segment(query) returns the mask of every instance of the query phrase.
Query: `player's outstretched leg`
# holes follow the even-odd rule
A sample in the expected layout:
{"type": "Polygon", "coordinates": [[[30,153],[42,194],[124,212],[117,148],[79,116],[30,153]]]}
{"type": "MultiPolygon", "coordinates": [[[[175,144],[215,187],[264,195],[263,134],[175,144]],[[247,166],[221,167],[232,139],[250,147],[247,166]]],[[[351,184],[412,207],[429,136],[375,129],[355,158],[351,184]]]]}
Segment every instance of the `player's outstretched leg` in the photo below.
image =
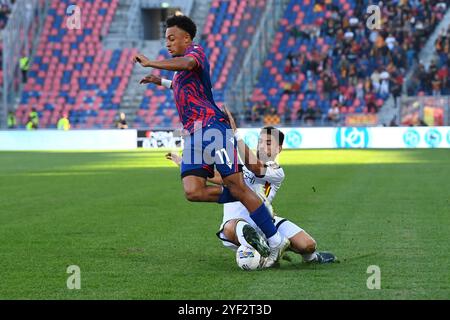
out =
{"type": "Polygon", "coordinates": [[[250,213],[250,217],[264,234],[268,241],[270,249],[270,254],[266,261],[266,266],[269,267],[271,266],[280,259],[290,244],[289,240],[278,232],[273,222],[272,217],[269,211],[262,201],[245,183],[241,171],[223,178],[224,183],[228,187],[232,197],[241,202],[247,209],[250,213]]]}
{"type": "MultiPolygon", "coordinates": [[[[308,233],[302,230],[302,231],[297,233],[293,236],[289,238],[291,245],[291,250],[298,253],[302,255],[303,259],[306,263],[317,263],[322,264],[338,262],[338,261],[335,255],[329,252],[320,252],[316,250],[317,247],[316,242],[308,233]]],[[[288,223],[292,223],[288,221],[283,227],[288,228],[288,223]]]]}
{"type": "Polygon", "coordinates": [[[253,248],[257,251],[264,257],[268,257],[270,254],[270,249],[267,243],[265,238],[260,234],[249,224],[245,221],[241,219],[231,219],[224,225],[223,230],[224,235],[231,241],[240,245],[245,245],[253,248]]]}

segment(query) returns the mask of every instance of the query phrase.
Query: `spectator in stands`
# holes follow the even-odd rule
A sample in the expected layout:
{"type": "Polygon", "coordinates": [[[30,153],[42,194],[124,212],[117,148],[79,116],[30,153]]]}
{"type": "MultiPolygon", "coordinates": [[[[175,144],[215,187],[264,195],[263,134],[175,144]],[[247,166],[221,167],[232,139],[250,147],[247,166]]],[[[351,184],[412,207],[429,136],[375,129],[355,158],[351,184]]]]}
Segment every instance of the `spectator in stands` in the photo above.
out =
{"type": "Polygon", "coordinates": [[[287,74],[291,73],[293,71],[291,59],[287,58],[285,62],[284,72],[287,74]]]}
{"type": "Polygon", "coordinates": [[[412,66],[414,62],[416,59],[416,53],[414,49],[406,42],[405,42],[403,46],[404,51],[406,52],[407,66],[412,66]]]}
{"type": "Polygon", "coordinates": [[[323,90],[325,99],[328,100],[331,98],[331,95],[335,88],[335,85],[333,84],[333,80],[329,73],[327,72],[323,72],[321,78],[323,82],[323,90]]]}
{"type": "Polygon", "coordinates": [[[356,98],[359,99],[361,102],[364,98],[364,93],[365,95],[364,86],[364,81],[361,79],[359,79],[357,84],[356,87],[356,92],[355,90],[356,98]]]}
{"type": "Polygon", "coordinates": [[[432,82],[432,88],[433,90],[432,95],[435,96],[440,96],[441,94],[441,89],[442,83],[440,79],[438,74],[436,73],[434,78],[432,82]]]}
{"type": "Polygon", "coordinates": [[[297,121],[301,122],[303,120],[305,113],[305,112],[302,107],[300,107],[297,112],[296,117],[297,115],[297,121]]]}
{"type": "Polygon", "coordinates": [[[7,3],[1,3],[0,8],[0,29],[2,29],[6,26],[9,16],[11,12],[11,8],[9,4],[7,3]]]}
{"type": "Polygon", "coordinates": [[[446,95],[449,87],[449,73],[447,65],[443,65],[439,70],[437,74],[439,78],[439,79],[442,83],[442,86],[443,92],[444,90],[446,95]]]}
{"type": "Polygon", "coordinates": [[[365,97],[365,100],[368,110],[369,113],[376,113],[377,111],[376,102],[376,98],[374,93],[372,92],[368,92],[365,97]]]}
{"type": "Polygon", "coordinates": [[[125,113],[121,112],[119,116],[119,120],[117,121],[116,126],[119,129],[128,129],[128,125],[126,120],[126,116],[125,113]]]}
{"type": "Polygon", "coordinates": [[[429,78],[428,74],[425,69],[425,67],[421,62],[417,70],[417,76],[416,76],[419,82],[420,89],[426,91],[428,90],[429,86],[429,78]]]}
{"type": "Polygon", "coordinates": [[[370,77],[370,78],[372,82],[372,86],[375,92],[379,92],[381,83],[381,77],[380,79],[381,72],[381,68],[379,67],[374,71],[370,77]]]}
{"type": "Polygon", "coordinates": [[[57,129],[59,130],[63,130],[65,131],[70,130],[71,126],[68,117],[67,113],[63,113],[62,117],[59,120],[57,124],[57,129]]]}
{"type": "Polygon", "coordinates": [[[15,129],[17,125],[16,117],[14,112],[13,111],[9,111],[8,114],[7,123],[8,129],[15,129]]]}
{"type": "Polygon", "coordinates": [[[293,92],[292,85],[290,82],[285,82],[283,86],[283,94],[291,94],[293,92]]]}
{"type": "Polygon", "coordinates": [[[312,94],[316,92],[316,85],[315,81],[312,80],[314,79],[309,79],[307,82],[306,89],[306,93],[308,94],[312,94]]]}
{"type": "Polygon", "coordinates": [[[381,97],[382,97],[385,99],[389,96],[390,92],[389,82],[390,76],[389,72],[385,71],[383,71],[380,75],[380,81],[381,79],[379,94],[380,92],[381,97]]]}
{"type": "Polygon", "coordinates": [[[398,98],[400,97],[402,90],[403,79],[401,75],[399,74],[395,74],[391,80],[390,84],[391,90],[392,95],[393,95],[395,106],[396,108],[398,105],[398,98]]]}
{"type": "Polygon", "coordinates": [[[310,104],[305,112],[305,113],[303,118],[306,124],[309,125],[314,125],[315,122],[317,118],[316,117],[316,111],[314,105],[310,104]]]}
{"type": "Polygon", "coordinates": [[[387,37],[385,41],[388,48],[391,52],[395,50],[394,49],[396,44],[396,40],[392,33],[390,33],[388,37],[387,37]]]}
{"type": "Polygon", "coordinates": [[[340,114],[339,105],[338,101],[334,100],[332,105],[329,109],[328,111],[327,118],[328,122],[334,125],[336,125],[339,123],[340,119],[340,114]]]}
{"type": "Polygon", "coordinates": [[[25,83],[27,82],[27,76],[29,68],[29,57],[25,55],[20,58],[20,67],[22,74],[22,82],[25,83]]]}
{"type": "Polygon", "coordinates": [[[29,130],[35,130],[39,128],[39,115],[34,107],[33,107],[30,112],[28,117],[28,121],[26,125],[26,129],[29,130]]]}
{"type": "Polygon", "coordinates": [[[257,122],[261,121],[261,113],[262,108],[259,103],[255,102],[252,108],[251,115],[252,118],[252,122],[257,122]]]}

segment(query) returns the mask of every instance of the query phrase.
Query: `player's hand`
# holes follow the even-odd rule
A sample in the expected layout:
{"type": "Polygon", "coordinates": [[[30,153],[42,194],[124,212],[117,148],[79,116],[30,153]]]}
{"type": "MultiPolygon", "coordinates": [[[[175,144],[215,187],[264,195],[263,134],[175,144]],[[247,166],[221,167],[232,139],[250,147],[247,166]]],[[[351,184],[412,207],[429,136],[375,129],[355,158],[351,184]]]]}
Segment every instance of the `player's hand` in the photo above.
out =
{"type": "Polygon", "coordinates": [[[139,63],[144,67],[145,67],[149,66],[150,60],[148,58],[141,54],[137,54],[133,56],[133,63],[139,63]]]}
{"type": "Polygon", "coordinates": [[[161,85],[161,77],[150,74],[141,79],[139,83],[142,84],[144,84],[153,83],[157,85],[161,85]]]}
{"type": "Polygon", "coordinates": [[[229,109],[224,105],[223,108],[223,110],[227,116],[229,121],[230,121],[230,125],[234,133],[235,132],[237,131],[237,127],[233,116],[229,109]]]}
{"type": "Polygon", "coordinates": [[[181,164],[181,160],[182,160],[180,156],[177,154],[173,152],[170,152],[165,155],[166,159],[173,161],[175,164],[179,165],[181,164]]]}

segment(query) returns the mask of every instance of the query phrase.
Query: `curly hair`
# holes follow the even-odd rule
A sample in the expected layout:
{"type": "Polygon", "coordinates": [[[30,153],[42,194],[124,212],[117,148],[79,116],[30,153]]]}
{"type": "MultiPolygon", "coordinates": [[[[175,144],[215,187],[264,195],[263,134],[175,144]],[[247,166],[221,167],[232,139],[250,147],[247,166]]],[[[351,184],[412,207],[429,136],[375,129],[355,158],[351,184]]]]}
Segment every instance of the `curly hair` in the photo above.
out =
{"type": "Polygon", "coordinates": [[[196,35],[197,29],[196,25],[189,17],[182,15],[175,15],[170,17],[166,20],[166,24],[167,28],[173,27],[176,26],[181,29],[187,32],[191,37],[191,39],[194,39],[196,35]]]}

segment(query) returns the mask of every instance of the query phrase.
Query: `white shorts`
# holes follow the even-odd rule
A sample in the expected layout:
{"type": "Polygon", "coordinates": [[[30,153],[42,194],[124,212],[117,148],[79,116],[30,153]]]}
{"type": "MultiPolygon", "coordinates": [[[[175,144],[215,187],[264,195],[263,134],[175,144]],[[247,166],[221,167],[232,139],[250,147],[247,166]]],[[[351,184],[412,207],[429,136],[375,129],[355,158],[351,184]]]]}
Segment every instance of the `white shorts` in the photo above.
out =
{"type": "MultiPolygon", "coordinates": [[[[299,226],[288,220],[279,216],[275,216],[273,220],[276,227],[280,234],[288,238],[288,239],[292,237],[298,233],[304,231],[299,226]]],[[[222,242],[224,246],[231,249],[236,251],[238,248],[238,246],[226,238],[225,234],[223,233],[224,225],[229,221],[233,219],[241,219],[245,221],[251,225],[259,233],[264,237],[266,236],[263,233],[256,225],[247,213],[247,216],[243,216],[235,217],[228,219],[221,224],[220,229],[216,234],[217,236],[222,242]]]]}

